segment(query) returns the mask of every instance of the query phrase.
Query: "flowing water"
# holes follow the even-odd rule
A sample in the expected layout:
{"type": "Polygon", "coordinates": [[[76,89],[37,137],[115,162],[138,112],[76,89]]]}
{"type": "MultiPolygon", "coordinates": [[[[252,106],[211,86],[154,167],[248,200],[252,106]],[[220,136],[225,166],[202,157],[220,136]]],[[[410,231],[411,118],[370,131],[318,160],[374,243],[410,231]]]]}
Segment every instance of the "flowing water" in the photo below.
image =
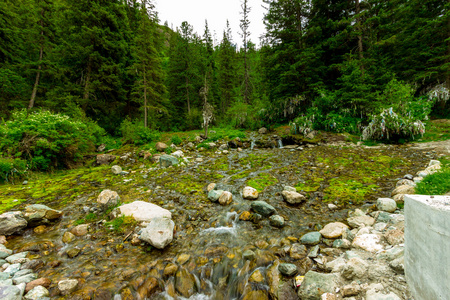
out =
{"type": "MultiPolygon", "coordinates": [[[[232,151],[226,156],[213,154],[205,157],[205,161],[176,171],[172,168],[156,177],[149,176],[144,183],[133,186],[136,190],[146,188],[155,191],[148,200],[172,211],[176,229],[173,242],[163,250],[158,250],[146,244],[132,244],[129,232],[117,235],[107,230],[101,220],[91,223],[89,234],[66,244],[62,240],[63,234],[74,226],[74,221],[85,215],[87,210],[95,204],[92,195],[86,195],[69,204],[55,207],[64,210],[64,216],[59,222],[49,225],[44,233],[38,234],[29,229],[21,236],[9,238],[8,247],[17,251],[30,250],[31,257],[43,261],[44,265],[39,271],[39,276],[51,279],[51,299],[58,299],[57,281],[75,278],[79,280],[79,288],[69,299],[238,299],[252,292],[266,292],[269,288],[268,276],[275,260],[291,259],[285,257],[287,246],[292,245],[304,233],[318,229],[329,222],[345,220],[348,210],[355,208],[355,204],[339,204],[339,210],[329,210],[323,199],[336,178],[349,175],[360,176],[355,167],[365,168],[371,164],[377,164],[377,157],[391,158],[388,168],[392,169],[387,176],[373,175],[379,188],[357,205],[370,207],[377,198],[388,196],[398,178],[408,173],[413,173],[424,167],[429,157],[405,147],[392,146],[376,149],[319,146],[301,151],[282,149],[257,149],[252,141],[252,146],[242,152],[232,151]],[[168,188],[161,183],[164,178],[176,180],[177,176],[192,176],[199,179],[199,172],[222,175],[216,180],[205,178],[203,183],[205,187],[210,182],[216,182],[219,188],[230,191],[233,195],[233,204],[224,207],[206,200],[206,190],[184,193],[168,188]],[[240,216],[250,210],[251,201],[242,199],[241,191],[252,179],[263,186],[259,199],[270,203],[287,222],[283,228],[271,227],[267,218],[246,221],[240,220],[240,216]],[[306,192],[307,202],[298,206],[287,205],[280,194],[286,184],[292,186],[303,183],[316,184],[315,190],[306,192]],[[220,160],[222,168],[213,170],[212,166],[220,160]],[[248,258],[249,249],[254,257],[248,258]]],[[[308,258],[292,261],[297,265],[301,274],[316,268],[314,261],[308,258]]],[[[98,190],[120,188],[104,183],[98,190]]],[[[59,205],[55,202],[50,207],[59,205]]]]}

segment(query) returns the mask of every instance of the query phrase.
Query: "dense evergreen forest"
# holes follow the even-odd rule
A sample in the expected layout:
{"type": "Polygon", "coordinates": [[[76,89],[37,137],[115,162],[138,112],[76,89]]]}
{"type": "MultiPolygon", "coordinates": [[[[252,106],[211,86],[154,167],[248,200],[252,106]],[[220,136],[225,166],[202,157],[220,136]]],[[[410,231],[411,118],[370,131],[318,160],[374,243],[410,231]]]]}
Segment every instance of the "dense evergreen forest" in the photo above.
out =
{"type": "Polygon", "coordinates": [[[225,28],[218,44],[214,46],[207,22],[202,33],[198,33],[185,21],[175,31],[161,24],[151,1],[123,0],[2,0],[0,6],[0,114],[6,121],[15,109],[37,110],[43,108],[82,120],[86,118],[94,120],[111,134],[117,135],[123,122],[145,124],[148,128],[166,131],[188,130],[202,128],[204,106],[212,107],[215,125],[253,128],[292,121],[299,116],[319,129],[357,131],[371,120],[372,115],[390,107],[406,114],[414,108],[434,108],[434,113],[448,117],[448,88],[450,84],[450,0],[262,0],[267,8],[265,17],[266,33],[259,47],[252,41],[250,15],[251,7],[243,0],[240,18],[241,36],[232,36],[229,25],[225,28]],[[427,96],[434,92],[435,98],[427,96]]]}

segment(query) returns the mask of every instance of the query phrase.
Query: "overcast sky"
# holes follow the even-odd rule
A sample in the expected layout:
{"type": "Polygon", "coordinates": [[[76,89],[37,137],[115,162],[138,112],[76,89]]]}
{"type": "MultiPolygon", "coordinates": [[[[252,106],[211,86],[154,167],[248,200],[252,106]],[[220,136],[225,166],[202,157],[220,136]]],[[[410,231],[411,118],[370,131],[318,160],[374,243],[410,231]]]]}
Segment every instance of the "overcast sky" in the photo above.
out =
{"type": "MultiPolygon", "coordinates": [[[[239,25],[241,17],[241,0],[155,0],[155,4],[161,24],[167,21],[169,26],[175,30],[184,20],[194,27],[194,32],[202,36],[205,28],[205,20],[207,20],[210,31],[218,44],[221,41],[226,27],[226,21],[228,18],[232,32],[232,37],[234,42],[240,45],[242,45],[239,25]]],[[[248,0],[247,4],[251,9],[249,17],[251,23],[249,29],[251,33],[250,40],[257,45],[259,45],[259,38],[264,32],[263,17],[265,10],[262,6],[262,0],[248,0]]]]}

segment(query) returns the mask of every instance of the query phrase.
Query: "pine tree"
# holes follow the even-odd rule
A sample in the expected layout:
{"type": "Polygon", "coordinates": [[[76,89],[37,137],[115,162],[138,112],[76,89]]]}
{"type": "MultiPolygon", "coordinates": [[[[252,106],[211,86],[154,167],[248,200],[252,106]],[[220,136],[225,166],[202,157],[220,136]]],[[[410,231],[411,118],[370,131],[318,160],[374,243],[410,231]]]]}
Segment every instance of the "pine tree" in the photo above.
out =
{"type": "Polygon", "coordinates": [[[243,67],[243,87],[242,94],[244,103],[250,103],[252,91],[251,92],[250,73],[250,68],[248,58],[248,46],[250,33],[249,28],[250,23],[249,16],[251,9],[248,5],[248,0],[243,0],[241,6],[242,10],[241,12],[242,18],[240,22],[241,35],[243,43],[243,54],[242,52],[244,62],[243,67]]]}

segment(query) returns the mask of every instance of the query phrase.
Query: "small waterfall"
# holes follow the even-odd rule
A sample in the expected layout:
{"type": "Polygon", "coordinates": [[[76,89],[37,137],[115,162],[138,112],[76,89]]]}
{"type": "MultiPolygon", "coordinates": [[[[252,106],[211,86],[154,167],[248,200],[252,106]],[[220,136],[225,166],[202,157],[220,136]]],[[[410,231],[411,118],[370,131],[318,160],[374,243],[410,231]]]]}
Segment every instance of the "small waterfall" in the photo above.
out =
{"type": "Polygon", "coordinates": [[[277,139],[278,146],[280,149],[283,148],[283,144],[281,139],[279,139],[278,141],[277,139]]]}
{"type": "Polygon", "coordinates": [[[231,222],[232,226],[230,227],[226,226],[222,226],[213,228],[209,228],[202,231],[200,234],[214,233],[219,235],[224,234],[229,234],[233,236],[237,236],[238,223],[239,219],[238,214],[235,212],[227,212],[226,219],[227,222],[231,222]]]}
{"type": "Polygon", "coordinates": [[[251,150],[253,150],[255,146],[255,142],[253,139],[251,142],[251,147],[250,145],[251,150]]]}

